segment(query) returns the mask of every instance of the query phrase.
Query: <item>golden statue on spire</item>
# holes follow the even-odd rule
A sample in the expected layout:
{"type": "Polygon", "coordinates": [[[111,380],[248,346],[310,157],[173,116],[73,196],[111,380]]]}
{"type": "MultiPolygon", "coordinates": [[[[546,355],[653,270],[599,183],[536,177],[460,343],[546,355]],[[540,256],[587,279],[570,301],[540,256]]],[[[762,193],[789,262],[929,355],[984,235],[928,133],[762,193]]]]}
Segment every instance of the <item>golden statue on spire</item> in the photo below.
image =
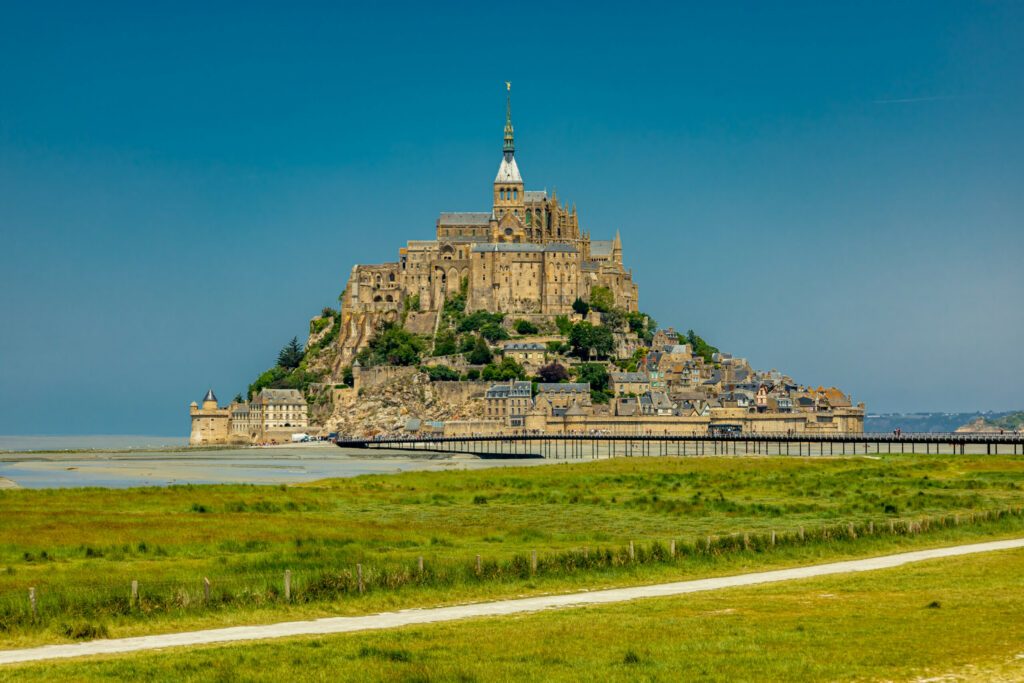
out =
{"type": "Polygon", "coordinates": [[[509,81],[505,81],[506,86],[508,91],[510,92],[511,88],[511,82],[509,81]]]}

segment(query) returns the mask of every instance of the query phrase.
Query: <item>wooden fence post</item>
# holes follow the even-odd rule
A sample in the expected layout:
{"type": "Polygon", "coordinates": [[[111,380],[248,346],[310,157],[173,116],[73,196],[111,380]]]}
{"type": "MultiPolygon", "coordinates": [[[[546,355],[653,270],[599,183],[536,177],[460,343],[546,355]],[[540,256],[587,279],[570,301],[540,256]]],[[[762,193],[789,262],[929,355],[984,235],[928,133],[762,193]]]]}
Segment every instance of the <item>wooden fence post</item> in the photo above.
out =
{"type": "Polygon", "coordinates": [[[533,550],[531,554],[531,572],[536,574],[538,564],[537,555],[537,551],[533,550]]]}
{"type": "Polygon", "coordinates": [[[770,542],[770,544],[773,548],[776,544],[776,534],[775,529],[771,531],[770,542]]]}
{"type": "Polygon", "coordinates": [[[670,542],[670,556],[674,558],[675,556],[676,558],[676,542],[674,538],[670,542]]]}
{"type": "Polygon", "coordinates": [[[419,556],[418,559],[418,571],[421,576],[424,572],[424,560],[423,556],[419,556]]]}
{"type": "Polygon", "coordinates": [[[874,525],[873,521],[869,521],[868,534],[873,536],[874,532],[874,525]]]}
{"type": "Polygon", "coordinates": [[[482,573],[482,562],[481,557],[478,553],[476,556],[476,573],[479,577],[482,573]]]}
{"type": "Polygon", "coordinates": [[[635,553],[634,542],[631,540],[629,543],[629,557],[632,562],[635,558],[635,553]]]}
{"type": "Polygon", "coordinates": [[[364,593],[364,585],[362,563],[357,564],[357,569],[358,589],[360,594],[364,593]]]}
{"type": "Polygon", "coordinates": [[[291,570],[285,570],[284,575],[284,590],[285,600],[290,602],[291,596],[291,570]]]}
{"type": "Polygon", "coordinates": [[[37,616],[37,612],[36,591],[35,587],[30,587],[28,591],[28,595],[29,599],[31,615],[34,620],[37,616]]]}
{"type": "Polygon", "coordinates": [[[799,537],[802,543],[805,539],[805,531],[803,526],[802,525],[799,529],[799,537]]]}
{"type": "Polygon", "coordinates": [[[848,528],[849,534],[852,539],[856,539],[858,537],[857,536],[854,523],[850,522],[848,526],[848,528]]]}
{"type": "Polygon", "coordinates": [[[138,580],[132,580],[131,585],[131,597],[130,606],[134,607],[138,606],[139,596],[139,585],[138,580]]]}
{"type": "Polygon", "coordinates": [[[211,583],[208,577],[204,577],[203,581],[204,593],[204,598],[207,603],[210,599],[210,591],[211,583]]]}

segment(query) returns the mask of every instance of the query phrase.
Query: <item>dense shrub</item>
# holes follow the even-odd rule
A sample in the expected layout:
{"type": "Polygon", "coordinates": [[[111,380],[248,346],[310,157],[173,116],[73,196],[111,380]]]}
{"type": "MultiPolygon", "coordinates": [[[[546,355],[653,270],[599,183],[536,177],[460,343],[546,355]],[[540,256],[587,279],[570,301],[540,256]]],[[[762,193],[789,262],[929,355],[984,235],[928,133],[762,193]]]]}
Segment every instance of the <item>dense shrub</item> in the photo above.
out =
{"type": "Polygon", "coordinates": [[[517,333],[523,335],[530,335],[539,333],[539,328],[532,323],[526,320],[520,319],[515,322],[514,328],[517,333]]]}

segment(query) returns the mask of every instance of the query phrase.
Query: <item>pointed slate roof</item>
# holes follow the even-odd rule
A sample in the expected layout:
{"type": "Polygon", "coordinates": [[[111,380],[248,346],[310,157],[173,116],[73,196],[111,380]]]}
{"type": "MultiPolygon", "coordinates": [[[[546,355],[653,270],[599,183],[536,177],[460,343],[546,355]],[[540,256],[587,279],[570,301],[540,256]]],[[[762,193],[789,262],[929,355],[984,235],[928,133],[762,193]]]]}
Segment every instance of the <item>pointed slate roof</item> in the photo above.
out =
{"type": "Polygon", "coordinates": [[[216,403],[217,399],[211,387],[203,398],[203,402],[212,401],[216,403]]]}
{"type": "Polygon", "coordinates": [[[522,179],[514,157],[509,158],[503,158],[501,162],[495,179],[495,183],[509,182],[514,183],[523,183],[522,179]]]}

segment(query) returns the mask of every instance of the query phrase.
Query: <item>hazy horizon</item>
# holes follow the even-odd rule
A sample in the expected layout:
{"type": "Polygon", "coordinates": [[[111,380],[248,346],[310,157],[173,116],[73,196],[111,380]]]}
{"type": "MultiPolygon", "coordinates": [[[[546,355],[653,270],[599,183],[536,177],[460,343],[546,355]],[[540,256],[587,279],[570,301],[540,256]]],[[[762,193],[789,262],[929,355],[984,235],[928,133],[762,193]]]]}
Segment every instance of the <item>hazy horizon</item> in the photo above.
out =
{"type": "Polygon", "coordinates": [[[625,260],[640,288],[640,306],[665,326],[688,329],[761,369],[777,368],[805,385],[837,385],[874,413],[1024,410],[1017,388],[1024,373],[1024,268],[1024,83],[1024,4],[909,3],[870,9],[801,4],[781,8],[749,3],[726,7],[590,5],[587,11],[526,3],[515,12],[566,32],[513,30],[502,7],[470,6],[449,14],[422,5],[393,10],[311,4],[303,12],[254,4],[241,13],[203,5],[109,4],[102,9],[72,4],[8,7],[0,34],[0,206],[3,333],[0,342],[0,434],[189,434],[188,404],[211,387],[225,403],[267,368],[290,337],[304,339],[310,317],[337,301],[353,264],[393,261],[407,239],[431,239],[439,211],[489,210],[491,185],[501,154],[506,79],[511,81],[518,162],[528,189],[549,189],[579,208],[582,228],[602,240],[621,230],[625,260]]]}

